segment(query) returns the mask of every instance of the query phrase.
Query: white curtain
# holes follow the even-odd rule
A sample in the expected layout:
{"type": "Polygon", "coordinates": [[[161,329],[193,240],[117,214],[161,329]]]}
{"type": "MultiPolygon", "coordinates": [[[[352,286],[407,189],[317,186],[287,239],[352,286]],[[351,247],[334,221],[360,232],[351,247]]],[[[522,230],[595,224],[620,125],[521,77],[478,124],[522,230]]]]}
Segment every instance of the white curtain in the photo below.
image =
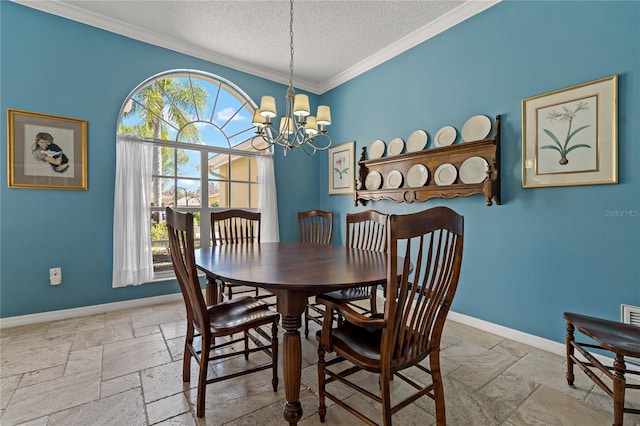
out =
{"type": "Polygon", "coordinates": [[[120,135],[117,140],[116,147],[116,171],[114,205],[113,264],[113,287],[122,287],[130,285],[138,285],[152,280],[154,275],[151,245],[150,225],[150,197],[152,178],[153,147],[152,143],[142,141],[134,137],[120,135]]]}
{"type": "Polygon", "coordinates": [[[279,242],[279,231],[277,201],[276,185],[273,156],[271,155],[257,157],[259,189],[258,202],[258,207],[261,214],[261,242],[279,242]]]}

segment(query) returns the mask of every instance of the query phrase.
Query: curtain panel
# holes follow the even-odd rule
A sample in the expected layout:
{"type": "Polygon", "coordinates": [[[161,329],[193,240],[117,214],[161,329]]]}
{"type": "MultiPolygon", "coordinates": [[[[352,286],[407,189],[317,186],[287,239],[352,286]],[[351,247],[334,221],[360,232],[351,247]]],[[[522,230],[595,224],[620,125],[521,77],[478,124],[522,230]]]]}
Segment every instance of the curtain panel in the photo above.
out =
{"type": "Polygon", "coordinates": [[[113,276],[112,287],[122,287],[130,285],[139,285],[154,279],[151,239],[151,220],[149,208],[152,177],[153,144],[132,136],[124,135],[119,135],[116,144],[116,170],[114,204],[113,249],[113,276]]]}
{"type": "Polygon", "coordinates": [[[273,155],[266,155],[257,157],[259,187],[258,202],[258,208],[261,213],[261,241],[266,242],[279,242],[279,229],[276,186],[274,166],[273,155]]]}

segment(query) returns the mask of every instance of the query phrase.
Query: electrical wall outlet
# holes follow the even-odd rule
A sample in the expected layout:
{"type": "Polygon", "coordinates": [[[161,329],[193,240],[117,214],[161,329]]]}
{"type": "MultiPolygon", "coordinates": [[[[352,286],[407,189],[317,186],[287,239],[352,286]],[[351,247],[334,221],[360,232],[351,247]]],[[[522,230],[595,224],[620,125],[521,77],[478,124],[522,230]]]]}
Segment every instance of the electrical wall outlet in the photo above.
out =
{"type": "Polygon", "coordinates": [[[50,285],[60,285],[62,281],[61,270],[60,266],[55,268],[50,268],[50,285]]]}

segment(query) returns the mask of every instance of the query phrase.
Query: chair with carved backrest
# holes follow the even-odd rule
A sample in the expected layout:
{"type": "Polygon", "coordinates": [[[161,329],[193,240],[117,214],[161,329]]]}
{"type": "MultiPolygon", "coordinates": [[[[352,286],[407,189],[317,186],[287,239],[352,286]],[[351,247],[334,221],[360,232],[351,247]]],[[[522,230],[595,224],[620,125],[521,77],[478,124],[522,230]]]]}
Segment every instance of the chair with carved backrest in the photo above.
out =
{"type": "Polygon", "coordinates": [[[196,267],[193,217],[192,213],[180,213],[167,206],[166,211],[166,220],[169,236],[169,245],[173,265],[185,304],[187,316],[187,329],[183,359],[183,382],[190,382],[191,360],[192,356],[196,360],[199,366],[196,412],[198,418],[204,415],[206,385],[212,383],[267,369],[272,369],[272,385],[275,393],[278,383],[277,370],[278,346],[277,327],[280,317],[264,304],[249,296],[245,296],[206,307],[196,267]],[[268,361],[243,370],[207,379],[209,361],[223,359],[242,354],[248,360],[250,353],[259,352],[267,353],[268,361]],[[242,342],[242,348],[234,350],[235,345],[242,342]],[[271,326],[270,334],[261,328],[271,326]],[[234,339],[233,334],[239,334],[243,337],[234,339]],[[250,340],[254,343],[254,347],[249,347],[250,340]],[[216,338],[220,338],[219,343],[214,342],[216,338]]]}
{"type": "MultiPolygon", "coordinates": [[[[333,225],[333,212],[318,210],[311,210],[298,213],[298,228],[299,242],[305,243],[322,244],[331,245],[333,225]]],[[[321,319],[325,313],[315,302],[308,302],[305,311],[304,320],[305,318],[305,336],[308,337],[309,329],[309,321],[313,321],[321,325],[321,319]]]]}
{"type": "Polygon", "coordinates": [[[349,304],[326,295],[318,296],[317,301],[325,306],[325,315],[322,329],[315,335],[318,342],[319,419],[323,422],[326,415],[326,397],[368,424],[378,424],[326,387],[339,382],[382,404],[382,425],[392,425],[392,415],[422,396],[428,396],[435,401],[436,421],[439,426],[446,424],[445,401],[440,368],[440,345],[443,327],[457,288],[462,261],[464,218],[446,207],[438,207],[416,213],[389,216],[387,223],[387,295],[383,314],[364,315],[352,308],[349,304]],[[417,388],[416,392],[391,406],[390,381],[394,376],[417,388]],[[379,375],[379,385],[371,389],[363,389],[360,374],[357,379],[350,380],[352,374],[359,371],[371,372],[379,375]],[[345,320],[335,328],[333,323],[336,315],[342,316],[345,320]],[[420,371],[408,375],[403,370],[413,366],[420,371]],[[337,356],[325,361],[326,352],[335,352],[337,356]],[[428,357],[428,367],[422,365],[428,357]],[[421,371],[425,379],[416,375],[421,371]]]}
{"type": "MultiPolygon", "coordinates": [[[[260,243],[261,213],[238,209],[231,209],[229,210],[212,212],[210,216],[212,237],[212,245],[247,244],[260,243]]],[[[232,300],[234,295],[251,293],[258,299],[271,298],[275,299],[275,295],[269,293],[261,295],[258,288],[251,288],[236,284],[228,283],[222,283],[223,288],[219,293],[223,295],[226,289],[227,300],[232,300]]],[[[275,306],[275,300],[269,303],[275,306]]]]}
{"type": "Polygon", "coordinates": [[[640,369],[629,369],[625,362],[625,357],[640,359],[640,327],[633,325],[569,312],[565,312],[564,317],[567,323],[566,346],[567,371],[566,378],[569,386],[574,387],[574,365],[578,364],[579,368],[613,400],[613,426],[623,426],[624,413],[640,414],[640,409],[625,406],[625,393],[627,389],[640,390],[640,384],[628,383],[625,374],[632,374],[640,379],[640,369]],[[615,355],[612,366],[605,365],[589,349],[605,350],[615,355]],[[576,329],[585,336],[590,337],[595,343],[584,343],[576,341],[574,333],[576,329]],[[581,353],[581,357],[577,356],[575,352],[581,353]]]}

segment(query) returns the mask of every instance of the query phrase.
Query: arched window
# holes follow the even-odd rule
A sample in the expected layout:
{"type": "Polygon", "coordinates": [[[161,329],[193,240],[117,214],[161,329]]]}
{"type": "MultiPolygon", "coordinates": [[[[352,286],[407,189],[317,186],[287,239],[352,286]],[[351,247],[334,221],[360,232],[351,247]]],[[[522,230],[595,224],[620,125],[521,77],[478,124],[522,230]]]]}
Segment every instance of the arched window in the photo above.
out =
{"type": "MultiPolygon", "coordinates": [[[[266,156],[272,165],[271,152],[254,150],[250,140],[256,136],[252,121],[255,103],[240,89],[229,81],[207,73],[190,70],[172,70],[149,78],[133,90],[123,104],[118,123],[118,143],[142,144],[149,146],[150,158],[150,181],[143,195],[148,198],[147,213],[150,219],[149,226],[154,278],[160,278],[173,272],[167,249],[167,233],[164,221],[164,211],[167,206],[194,213],[197,245],[204,247],[210,246],[210,212],[217,209],[238,208],[258,211],[260,191],[266,177],[259,175],[259,161],[266,156]]],[[[129,162],[133,154],[118,153],[117,168],[129,162]]],[[[119,261],[116,251],[114,234],[114,286],[116,286],[116,265],[119,261]]],[[[125,178],[121,186],[126,186],[139,175],[134,174],[132,178],[125,178]]],[[[121,198],[116,181],[116,206],[121,198]]],[[[146,281],[134,277],[126,281],[146,281]]],[[[135,160],[131,166],[136,167],[139,160],[135,160]]]]}

